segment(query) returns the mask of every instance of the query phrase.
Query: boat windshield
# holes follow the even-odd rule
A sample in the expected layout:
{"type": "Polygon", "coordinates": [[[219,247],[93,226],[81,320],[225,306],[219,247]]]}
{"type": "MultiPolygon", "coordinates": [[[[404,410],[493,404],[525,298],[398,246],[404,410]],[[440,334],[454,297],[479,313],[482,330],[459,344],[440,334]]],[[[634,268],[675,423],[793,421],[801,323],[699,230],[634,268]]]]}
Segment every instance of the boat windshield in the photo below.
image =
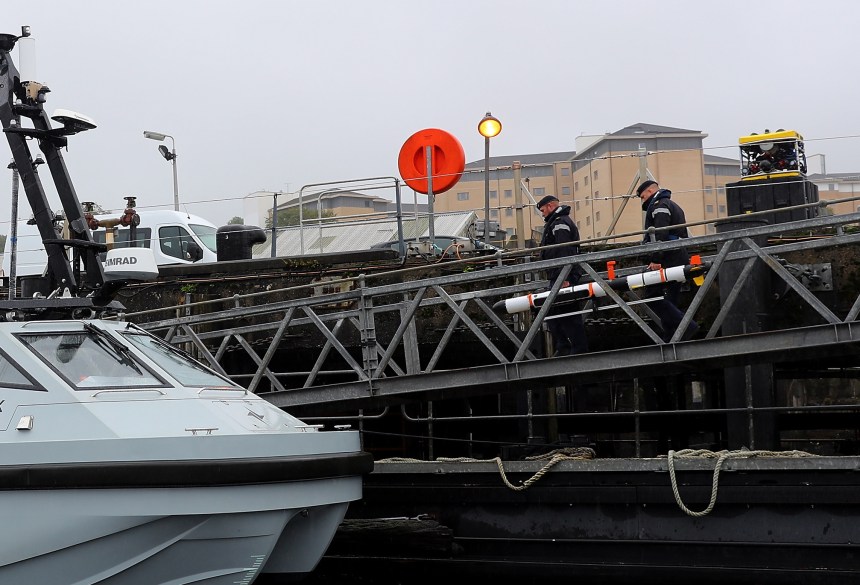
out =
{"type": "Polygon", "coordinates": [[[213,252],[216,252],[217,243],[216,236],[216,229],[210,226],[195,224],[189,224],[189,226],[194,233],[198,236],[201,241],[207,248],[213,252]]]}
{"type": "Polygon", "coordinates": [[[241,388],[227,378],[220,376],[195,360],[191,356],[163,341],[146,333],[139,333],[131,331],[125,331],[123,336],[149,358],[167,372],[181,384],[187,387],[220,387],[241,388]]]}
{"type": "Polygon", "coordinates": [[[106,388],[163,387],[167,385],[157,377],[133,357],[130,350],[115,339],[110,340],[110,334],[93,329],[82,332],[45,333],[22,334],[18,336],[21,342],[25,345],[76,389],[106,388]]]}

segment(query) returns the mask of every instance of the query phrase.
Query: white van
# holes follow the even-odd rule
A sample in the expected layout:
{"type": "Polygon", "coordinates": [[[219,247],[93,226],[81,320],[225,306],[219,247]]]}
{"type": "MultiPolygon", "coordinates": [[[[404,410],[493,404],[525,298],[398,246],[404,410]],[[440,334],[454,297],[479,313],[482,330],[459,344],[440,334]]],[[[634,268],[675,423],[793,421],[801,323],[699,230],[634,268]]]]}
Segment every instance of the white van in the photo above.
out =
{"type": "MultiPolygon", "coordinates": [[[[216,262],[216,226],[203,218],[183,212],[171,210],[143,210],[138,212],[140,223],[137,227],[137,245],[152,249],[158,266],[176,264],[190,264],[196,261],[189,258],[188,251],[199,249],[203,254],[196,262],[216,262]]],[[[47,256],[37,227],[21,222],[18,229],[16,276],[43,275],[47,262],[47,256]]],[[[114,247],[128,247],[130,228],[119,226],[114,239],[114,247]]],[[[10,275],[11,237],[7,237],[3,258],[3,274],[10,275]]],[[[94,240],[101,243],[105,243],[106,231],[103,227],[92,232],[94,240]]],[[[121,212],[108,215],[96,215],[97,219],[117,218],[121,212]]]]}

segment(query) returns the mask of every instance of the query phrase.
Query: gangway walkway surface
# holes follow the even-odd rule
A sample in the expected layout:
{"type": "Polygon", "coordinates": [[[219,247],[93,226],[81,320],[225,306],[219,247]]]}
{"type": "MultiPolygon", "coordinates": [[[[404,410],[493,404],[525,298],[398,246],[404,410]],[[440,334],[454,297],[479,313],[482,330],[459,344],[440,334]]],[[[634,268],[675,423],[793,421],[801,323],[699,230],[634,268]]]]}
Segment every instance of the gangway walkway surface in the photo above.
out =
{"type": "MultiPolygon", "coordinates": [[[[386,273],[387,283],[378,274],[358,275],[349,291],[259,304],[258,294],[205,303],[207,312],[146,322],[135,317],[151,317],[154,311],[127,314],[145,329],[158,333],[172,344],[193,347],[198,356],[223,374],[232,375],[222,364],[228,350],[243,349],[256,366],[254,373],[233,376],[254,393],[267,386],[262,395],[278,407],[328,409],[354,408],[521,390],[526,387],[549,386],[572,376],[583,382],[685,372],[697,368],[786,361],[855,352],[860,338],[860,295],[842,316],[807,288],[802,275],[781,257],[796,252],[815,252],[858,244],[860,234],[842,228],[860,222],[860,212],[771,225],[763,225],[681,240],[585,253],[565,259],[564,272],[537,314],[499,315],[491,308],[495,302],[548,287],[537,275],[559,261],[524,261],[521,252],[482,257],[479,262],[459,261],[443,264],[449,274],[411,280],[409,269],[386,273]],[[544,360],[534,348],[562,282],[574,263],[607,291],[611,306],[636,325],[646,338],[643,345],[544,360]],[[620,294],[606,285],[606,272],[595,270],[610,261],[632,265],[649,250],[668,250],[682,247],[719,250],[701,258],[709,267],[703,284],[696,291],[674,338],[664,343],[652,324],[658,319],[635,294],[620,294]],[[743,335],[721,335],[721,331],[754,267],[767,266],[803,303],[819,324],[797,321],[777,329],[743,335]],[[702,339],[679,341],[687,324],[701,316],[702,304],[728,262],[741,269],[733,291],[722,302],[702,339]],[[446,370],[439,368],[456,332],[468,331],[491,357],[487,362],[470,367],[446,370]],[[275,354],[292,336],[322,335],[314,363],[299,370],[284,371],[275,354]],[[429,355],[420,355],[421,343],[442,318],[444,330],[429,355]],[[815,238],[773,239],[781,234],[827,233],[815,238]],[[397,326],[378,327],[381,320],[397,326]],[[252,324],[235,326],[238,319],[252,324]]],[[[615,271],[620,276],[643,271],[642,265],[615,271]]],[[[727,219],[753,220],[759,213],[727,219]]]]}

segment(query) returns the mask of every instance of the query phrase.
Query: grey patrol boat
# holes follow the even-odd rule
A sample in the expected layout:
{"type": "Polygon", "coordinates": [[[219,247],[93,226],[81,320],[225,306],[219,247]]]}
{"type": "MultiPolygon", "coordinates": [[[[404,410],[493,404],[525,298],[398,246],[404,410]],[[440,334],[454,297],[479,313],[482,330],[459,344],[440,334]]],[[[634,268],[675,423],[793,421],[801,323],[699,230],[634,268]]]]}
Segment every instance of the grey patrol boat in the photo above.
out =
{"type": "MultiPolygon", "coordinates": [[[[362,476],[372,470],[372,456],[361,451],[357,431],[325,431],[305,424],[134,325],[113,319],[123,308],[113,297],[123,284],[158,274],[151,251],[140,247],[109,250],[104,267],[98,258],[105,245],[95,243],[60,153],[70,135],[96,126],[89,118],[65,110],[52,118],[63,124],[55,129],[43,109],[48,87],[19,74],[9,54],[29,33],[25,26],[22,36],[0,34],[0,119],[48,254],[48,283],[52,293],[44,298],[0,300],[0,514],[6,527],[0,540],[0,583],[147,585],[158,584],[250,584],[263,572],[297,576],[312,571],[329,544],[350,502],[361,498],[362,476]],[[57,238],[46,196],[27,143],[38,143],[54,181],[71,231],[68,239],[57,238]]],[[[133,211],[118,219],[135,226],[133,211]]]]}

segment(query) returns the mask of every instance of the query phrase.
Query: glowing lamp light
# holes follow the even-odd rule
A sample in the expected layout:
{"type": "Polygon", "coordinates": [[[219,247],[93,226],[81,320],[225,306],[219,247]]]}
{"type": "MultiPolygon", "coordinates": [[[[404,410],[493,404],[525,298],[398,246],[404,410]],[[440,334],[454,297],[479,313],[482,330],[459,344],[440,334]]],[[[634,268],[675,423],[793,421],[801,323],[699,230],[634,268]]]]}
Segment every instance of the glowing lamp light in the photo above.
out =
{"type": "Polygon", "coordinates": [[[488,111],[484,118],[478,124],[478,133],[486,138],[492,138],[496,136],[501,132],[502,126],[501,122],[490,114],[488,111]]]}

